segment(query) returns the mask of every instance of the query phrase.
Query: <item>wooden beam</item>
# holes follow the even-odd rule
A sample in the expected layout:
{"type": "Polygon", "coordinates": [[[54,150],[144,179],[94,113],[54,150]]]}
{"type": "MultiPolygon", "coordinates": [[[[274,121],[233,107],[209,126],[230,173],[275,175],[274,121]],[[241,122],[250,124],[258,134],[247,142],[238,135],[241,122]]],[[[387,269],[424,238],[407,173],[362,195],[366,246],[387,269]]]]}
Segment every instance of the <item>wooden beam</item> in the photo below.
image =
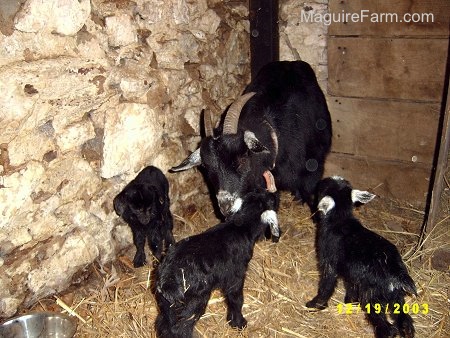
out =
{"type": "Polygon", "coordinates": [[[250,41],[251,71],[252,79],[256,76],[259,70],[266,64],[270,62],[279,60],[279,45],[278,22],[278,0],[250,0],[249,10],[250,28],[250,41]]]}
{"type": "Polygon", "coordinates": [[[450,113],[450,88],[449,90],[450,55],[449,54],[447,66],[446,82],[447,94],[446,101],[444,101],[445,109],[443,109],[443,117],[441,121],[440,131],[437,136],[440,136],[440,143],[437,143],[436,152],[438,155],[435,162],[430,179],[430,190],[428,194],[428,202],[425,211],[425,217],[418,246],[421,247],[424,243],[425,238],[432,233],[437,224],[437,220],[440,210],[440,200],[444,187],[444,177],[450,150],[450,121],[449,117],[450,113]]]}

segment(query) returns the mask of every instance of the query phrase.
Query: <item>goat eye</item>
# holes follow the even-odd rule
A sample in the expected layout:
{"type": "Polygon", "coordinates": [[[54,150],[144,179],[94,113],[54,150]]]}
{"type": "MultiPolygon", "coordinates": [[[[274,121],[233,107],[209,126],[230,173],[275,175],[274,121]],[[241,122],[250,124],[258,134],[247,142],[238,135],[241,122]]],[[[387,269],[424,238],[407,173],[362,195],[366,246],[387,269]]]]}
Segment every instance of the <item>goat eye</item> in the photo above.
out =
{"type": "Polygon", "coordinates": [[[162,204],[163,204],[164,200],[162,197],[159,197],[159,203],[162,204]]]}
{"type": "Polygon", "coordinates": [[[237,159],[237,160],[235,164],[235,167],[237,171],[242,171],[245,167],[246,166],[248,161],[247,160],[246,158],[241,158],[237,159]]]}

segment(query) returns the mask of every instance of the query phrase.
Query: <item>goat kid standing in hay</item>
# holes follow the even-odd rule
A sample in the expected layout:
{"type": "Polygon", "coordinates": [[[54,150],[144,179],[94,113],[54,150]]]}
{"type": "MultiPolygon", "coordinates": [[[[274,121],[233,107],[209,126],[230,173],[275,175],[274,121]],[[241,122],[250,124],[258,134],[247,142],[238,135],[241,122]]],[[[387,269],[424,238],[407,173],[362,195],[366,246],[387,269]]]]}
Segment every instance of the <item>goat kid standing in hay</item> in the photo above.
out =
{"type": "Polygon", "coordinates": [[[227,320],[231,326],[241,329],[248,323],[241,313],[244,299],[243,289],[247,268],[252,255],[256,240],[263,236],[268,225],[274,234],[278,232],[278,222],[276,213],[274,209],[277,203],[275,194],[263,191],[250,193],[243,197],[242,206],[224,222],[213,227],[200,234],[186,238],[171,246],[157,269],[155,297],[159,308],[159,313],[155,322],[157,336],[164,338],[185,338],[192,337],[195,324],[204,313],[211,294],[214,289],[219,289],[223,292],[228,309],[227,320]]]}
{"type": "Polygon", "coordinates": [[[113,204],[116,212],[130,227],[132,231],[134,244],[136,248],[136,253],[133,262],[135,267],[141,267],[146,263],[145,246],[146,239],[153,254],[158,261],[161,259],[164,251],[169,246],[175,242],[172,234],[173,226],[173,222],[172,215],[170,211],[169,184],[167,179],[160,169],[153,166],[148,166],[139,173],[136,178],[127,184],[124,188],[114,199],[113,204]]]}
{"type": "Polygon", "coordinates": [[[205,131],[206,137],[202,139],[200,146],[178,166],[173,167],[170,171],[175,172],[184,170],[200,165],[205,169],[206,177],[213,187],[221,212],[225,217],[239,210],[243,197],[249,192],[264,188],[274,191],[275,184],[278,189],[289,191],[312,208],[313,204],[313,193],[316,185],[323,175],[325,159],[331,147],[331,120],[324,94],[318,85],[316,77],[310,65],[302,61],[282,61],[270,63],[263,67],[255,78],[247,87],[243,95],[231,105],[217,127],[213,131],[210,116],[205,117],[205,131]]]}
{"type": "Polygon", "coordinates": [[[336,286],[338,277],[342,277],[346,291],[344,303],[359,302],[361,307],[366,310],[366,315],[369,321],[374,327],[376,338],[395,337],[398,333],[402,337],[413,338],[415,332],[412,319],[409,314],[402,312],[406,294],[417,295],[415,284],[409,274],[395,245],[377,234],[367,229],[353,216],[352,209],[355,203],[365,204],[373,199],[375,195],[368,192],[352,189],[349,182],[338,176],[329,178],[323,179],[318,185],[317,193],[318,209],[319,214],[317,223],[316,247],[320,277],[318,294],[310,301],[306,303],[307,307],[322,309],[327,308],[327,303],[333,293],[336,286]],[[385,315],[390,311],[395,325],[389,323],[385,315]],[[395,307],[399,307],[400,311],[397,315],[392,311],[395,307]],[[376,307],[381,307],[381,311],[377,311],[376,307]]]}

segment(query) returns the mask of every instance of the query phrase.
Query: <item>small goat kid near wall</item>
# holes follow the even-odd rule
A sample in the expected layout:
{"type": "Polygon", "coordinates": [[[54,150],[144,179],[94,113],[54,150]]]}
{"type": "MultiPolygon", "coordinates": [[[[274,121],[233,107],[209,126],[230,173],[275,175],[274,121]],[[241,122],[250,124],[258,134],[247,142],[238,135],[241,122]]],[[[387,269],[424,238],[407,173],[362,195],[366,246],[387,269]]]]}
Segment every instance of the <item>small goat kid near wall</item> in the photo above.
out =
{"type": "Polygon", "coordinates": [[[243,196],[249,192],[266,186],[269,191],[287,190],[312,207],[313,193],[316,185],[323,175],[325,159],[330,149],[332,132],[330,115],[324,95],[317,82],[316,77],[310,65],[302,61],[281,61],[270,63],[263,67],[255,78],[246,88],[244,94],[231,105],[217,127],[213,130],[210,118],[205,118],[205,137],[198,148],[179,165],[172,168],[173,172],[185,170],[200,165],[205,169],[206,175],[214,190],[222,214],[226,216],[238,210],[243,196]]]}
{"type": "Polygon", "coordinates": [[[386,239],[364,227],[353,215],[352,209],[355,203],[365,204],[376,196],[370,192],[353,189],[349,182],[338,176],[324,179],[318,184],[317,194],[318,211],[316,247],[320,277],[318,294],[310,301],[306,303],[307,307],[322,309],[327,308],[327,303],[333,293],[339,276],[343,279],[346,291],[344,303],[359,302],[362,309],[366,311],[367,318],[374,327],[376,338],[394,337],[398,334],[402,337],[413,338],[415,332],[412,319],[409,314],[403,312],[404,298],[406,294],[417,295],[415,285],[396,247],[386,239]],[[395,325],[390,324],[385,316],[387,312],[391,313],[395,325]],[[395,308],[401,309],[398,314],[393,313],[395,308]],[[382,311],[376,311],[377,306],[382,311]]]}
{"type": "Polygon", "coordinates": [[[146,263],[145,246],[146,239],[153,254],[158,261],[162,258],[162,254],[166,248],[175,242],[172,234],[173,224],[172,216],[170,211],[169,184],[163,173],[157,168],[153,166],[148,166],[139,173],[134,180],[127,184],[123,190],[115,197],[113,202],[115,211],[131,228],[133,236],[133,241],[136,248],[136,253],[133,262],[135,267],[141,267],[146,263]]]}

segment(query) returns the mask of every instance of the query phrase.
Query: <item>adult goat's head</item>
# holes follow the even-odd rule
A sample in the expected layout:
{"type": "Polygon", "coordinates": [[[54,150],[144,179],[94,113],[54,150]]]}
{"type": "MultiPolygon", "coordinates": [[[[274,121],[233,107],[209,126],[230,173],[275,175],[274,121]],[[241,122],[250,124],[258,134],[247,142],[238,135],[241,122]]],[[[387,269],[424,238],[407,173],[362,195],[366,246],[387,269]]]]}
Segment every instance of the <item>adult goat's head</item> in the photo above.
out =
{"type": "MultiPolygon", "coordinates": [[[[246,103],[256,93],[252,92],[243,95],[230,106],[223,122],[221,135],[214,135],[210,116],[206,111],[204,117],[205,135],[199,147],[179,165],[172,168],[172,172],[182,171],[200,165],[204,168],[207,177],[216,195],[221,212],[225,217],[238,211],[242,202],[242,196],[251,191],[266,188],[273,193],[276,189],[273,177],[269,170],[273,167],[274,156],[264,144],[256,137],[254,131],[238,129],[239,117],[242,109],[246,103]]],[[[276,137],[273,129],[270,137],[276,137]]],[[[260,128],[259,125],[253,128],[260,128]]]]}

